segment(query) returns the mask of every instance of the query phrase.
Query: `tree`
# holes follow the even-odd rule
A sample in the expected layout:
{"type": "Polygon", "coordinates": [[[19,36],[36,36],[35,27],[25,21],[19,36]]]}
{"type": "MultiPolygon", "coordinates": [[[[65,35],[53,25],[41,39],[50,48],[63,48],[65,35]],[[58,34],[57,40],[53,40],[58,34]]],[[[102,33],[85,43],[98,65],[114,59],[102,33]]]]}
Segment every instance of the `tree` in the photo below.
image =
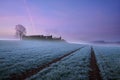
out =
{"type": "Polygon", "coordinates": [[[15,28],[16,32],[16,36],[20,38],[21,40],[22,38],[22,37],[26,35],[26,29],[23,25],[19,24],[18,25],[17,24],[15,28]]]}

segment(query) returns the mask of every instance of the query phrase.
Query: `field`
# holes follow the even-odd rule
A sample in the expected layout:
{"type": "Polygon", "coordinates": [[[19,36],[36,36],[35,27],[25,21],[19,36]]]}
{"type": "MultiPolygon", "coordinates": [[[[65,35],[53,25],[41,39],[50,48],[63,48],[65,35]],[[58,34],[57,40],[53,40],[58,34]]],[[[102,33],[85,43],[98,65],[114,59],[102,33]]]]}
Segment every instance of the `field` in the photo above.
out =
{"type": "Polygon", "coordinates": [[[111,46],[107,47],[109,46],[105,47],[97,47],[99,46],[95,47],[95,50],[94,48],[96,55],[97,59],[100,71],[101,71],[101,74],[104,80],[120,80],[120,47],[113,47],[111,46]]]}
{"type": "Polygon", "coordinates": [[[95,46],[86,45],[78,44],[72,44],[65,42],[56,42],[38,41],[0,41],[0,80],[22,80],[26,79],[27,80],[90,80],[92,77],[92,80],[98,79],[96,78],[98,77],[93,78],[94,75],[99,76],[104,80],[119,80],[120,78],[120,46],[95,46]],[[95,67],[98,67],[99,70],[94,70],[95,67]],[[97,61],[95,62],[94,63],[94,58],[97,61]],[[93,73],[98,73],[97,75],[93,73]],[[93,64],[91,63],[92,61],[93,63],[93,64]]]}

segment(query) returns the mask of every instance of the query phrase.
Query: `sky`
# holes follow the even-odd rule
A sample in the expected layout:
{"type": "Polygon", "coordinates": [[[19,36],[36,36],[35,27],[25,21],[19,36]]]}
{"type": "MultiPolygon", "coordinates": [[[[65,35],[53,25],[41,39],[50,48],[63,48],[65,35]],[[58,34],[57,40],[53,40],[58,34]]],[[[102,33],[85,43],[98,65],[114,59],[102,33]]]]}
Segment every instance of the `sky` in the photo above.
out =
{"type": "Polygon", "coordinates": [[[71,41],[93,41],[97,40],[114,41],[120,41],[120,0],[0,0],[0,38],[7,38],[14,37],[15,35],[15,25],[20,24],[22,24],[27,30],[27,35],[43,35],[41,34],[47,35],[51,35],[51,34],[56,37],[62,36],[65,39],[71,41]]]}

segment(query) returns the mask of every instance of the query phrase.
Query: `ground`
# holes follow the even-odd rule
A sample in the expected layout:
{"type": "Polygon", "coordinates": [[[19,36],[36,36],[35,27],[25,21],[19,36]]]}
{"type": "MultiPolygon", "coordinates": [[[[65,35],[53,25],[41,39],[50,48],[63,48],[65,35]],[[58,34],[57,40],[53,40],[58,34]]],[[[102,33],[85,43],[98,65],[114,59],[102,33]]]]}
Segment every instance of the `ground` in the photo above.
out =
{"type": "Polygon", "coordinates": [[[0,80],[25,80],[23,79],[30,80],[119,80],[120,78],[119,76],[120,72],[120,58],[119,60],[120,54],[120,46],[110,45],[111,46],[100,45],[102,46],[94,45],[90,45],[92,46],[85,44],[87,45],[79,44],[72,44],[65,42],[58,42],[38,41],[0,41],[0,64],[1,62],[0,69],[0,80]],[[115,65],[117,66],[112,66],[115,65]]]}

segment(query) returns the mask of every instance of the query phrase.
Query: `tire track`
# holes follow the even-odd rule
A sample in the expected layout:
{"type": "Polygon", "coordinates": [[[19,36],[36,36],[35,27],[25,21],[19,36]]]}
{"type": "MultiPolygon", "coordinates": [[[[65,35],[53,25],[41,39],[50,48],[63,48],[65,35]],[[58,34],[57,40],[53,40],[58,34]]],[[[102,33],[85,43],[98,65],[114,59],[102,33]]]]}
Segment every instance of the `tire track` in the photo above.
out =
{"type": "Polygon", "coordinates": [[[91,46],[91,53],[90,66],[91,70],[89,72],[89,80],[102,80],[100,73],[100,71],[98,67],[97,62],[93,48],[91,46]]]}
{"type": "Polygon", "coordinates": [[[52,61],[42,65],[37,68],[32,69],[28,70],[25,70],[27,71],[20,73],[22,74],[11,74],[10,76],[10,80],[25,80],[25,79],[30,77],[42,70],[48,67],[54,63],[55,63],[68,56],[81,49],[82,48],[84,48],[82,47],[80,48],[79,48],[68,53],[60,57],[53,60],[52,61]]]}

